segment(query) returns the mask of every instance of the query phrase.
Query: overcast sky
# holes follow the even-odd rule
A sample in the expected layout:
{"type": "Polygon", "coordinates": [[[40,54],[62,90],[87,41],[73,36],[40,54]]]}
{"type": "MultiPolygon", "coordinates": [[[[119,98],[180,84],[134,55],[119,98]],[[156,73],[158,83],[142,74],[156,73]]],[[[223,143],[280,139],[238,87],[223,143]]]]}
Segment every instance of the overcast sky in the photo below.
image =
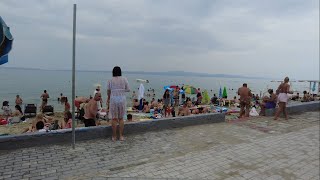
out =
{"type": "Polygon", "coordinates": [[[83,70],[111,70],[115,65],[119,65],[123,70],[134,71],[172,71],[179,70],[197,72],[234,74],[277,78],[281,79],[286,76],[296,79],[319,79],[319,0],[168,0],[42,0],[0,0],[0,14],[10,28],[15,40],[7,67],[25,67],[55,69],[71,69],[72,41],[72,4],[77,1],[77,31],[76,68],[83,70]]]}

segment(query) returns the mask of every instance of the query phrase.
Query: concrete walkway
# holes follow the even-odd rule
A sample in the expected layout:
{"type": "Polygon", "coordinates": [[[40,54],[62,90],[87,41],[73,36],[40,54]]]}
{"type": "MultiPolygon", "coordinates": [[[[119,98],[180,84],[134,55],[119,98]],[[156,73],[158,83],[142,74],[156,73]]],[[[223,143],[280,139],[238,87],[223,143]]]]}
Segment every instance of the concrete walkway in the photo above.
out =
{"type": "Polygon", "coordinates": [[[113,142],[109,139],[94,140],[78,143],[76,149],[72,150],[70,146],[49,146],[21,149],[14,151],[0,152],[0,179],[114,179],[237,179],[312,179],[319,180],[319,111],[316,112],[308,112],[298,115],[291,115],[289,121],[282,119],[273,122],[272,117],[259,117],[241,121],[235,120],[223,123],[193,126],[155,132],[150,132],[127,137],[125,142],[113,142]]]}

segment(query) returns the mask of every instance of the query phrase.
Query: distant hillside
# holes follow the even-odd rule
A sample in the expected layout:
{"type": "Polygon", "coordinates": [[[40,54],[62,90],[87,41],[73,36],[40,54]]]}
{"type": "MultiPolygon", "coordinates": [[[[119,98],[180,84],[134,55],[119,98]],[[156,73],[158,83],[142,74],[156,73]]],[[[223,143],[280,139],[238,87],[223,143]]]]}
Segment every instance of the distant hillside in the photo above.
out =
{"type": "MultiPolygon", "coordinates": [[[[129,74],[140,74],[153,75],[172,76],[178,76],[197,77],[211,77],[228,78],[232,78],[251,79],[265,79],[267,78],[259,77],[251,77],[240,75],[222,74],[218,74],[200,73],[192,72],[178,71],[158,72],[154,72],[136,71],[124,71],[124,73],[129,74]]],[[[33,68],[13,67],[0,67],[0,69],[7,69],[26,70],[37,70],[56,71],[72,71],[70,70],[49,70],[37,68],[33,68]]],[[[77,72],[112,72],[110,71],[104,71],[84,70],[77,70],[77,72]]]]}

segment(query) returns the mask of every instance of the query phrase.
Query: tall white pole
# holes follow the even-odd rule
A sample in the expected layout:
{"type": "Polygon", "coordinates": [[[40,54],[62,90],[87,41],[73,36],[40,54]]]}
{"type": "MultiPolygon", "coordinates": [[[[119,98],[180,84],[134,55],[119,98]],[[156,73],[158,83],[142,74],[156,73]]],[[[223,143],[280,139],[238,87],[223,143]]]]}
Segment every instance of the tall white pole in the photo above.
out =
{"type": "Polygon", "coordinates": [[[75,54],[76,36],[76,4],[74,4],[73,7],[73,44],[72,61],[72,148],[75,149],[75,125],[76,127],[75,118],[75,54]]]}

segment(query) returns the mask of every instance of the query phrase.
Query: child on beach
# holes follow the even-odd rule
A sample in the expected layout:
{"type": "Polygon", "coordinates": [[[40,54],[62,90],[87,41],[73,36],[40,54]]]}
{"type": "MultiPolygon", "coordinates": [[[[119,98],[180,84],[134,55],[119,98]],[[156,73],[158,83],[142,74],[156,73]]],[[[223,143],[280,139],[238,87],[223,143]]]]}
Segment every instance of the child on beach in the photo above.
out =
{"type": "Polygon", "coordinates": [[[70,111],[69,111],[65,113],[64,118],[65,124],[64,128],[72,128],[72,115],[70,111]]]}
{"type": "Polygon", "coordinates": [[[132,114],[127,114],[127,119],[130,123],[131,122],[133,121],[132,116],[132,114]]]}

